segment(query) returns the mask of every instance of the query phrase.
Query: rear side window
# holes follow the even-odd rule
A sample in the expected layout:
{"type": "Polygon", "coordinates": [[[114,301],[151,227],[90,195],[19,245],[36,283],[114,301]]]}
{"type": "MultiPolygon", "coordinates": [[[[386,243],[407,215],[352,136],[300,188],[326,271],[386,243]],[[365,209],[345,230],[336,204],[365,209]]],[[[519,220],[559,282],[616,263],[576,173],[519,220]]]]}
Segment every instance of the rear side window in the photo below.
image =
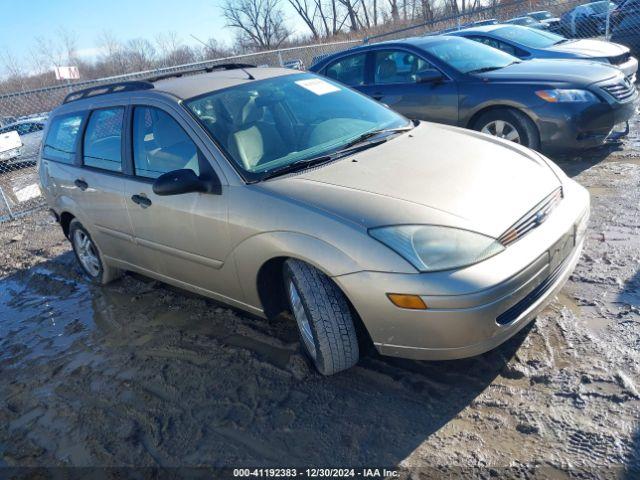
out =
{"type": "Polygon", "coordinates": [[[365,75],[366,53],[353,55],[335,62],[330,65],[326,68],[325,75],[331,78],[350,86],[359,86],[365,84],[365,75]]]}
{"type": "Polygon", "coordinates": [[[199,176],[198,151],[196,145],[182,128],[168,113],[153,107],[135,107],[133,121],[133,150],[135,175],[148,178],[154,178],[171,171],[181,169],[191,169],[199,176]]]}
{"type": "Polygon", "coordinates": [[[124,113],[124,108],[120,107],[118,108],[97,110],[92,112],[88,122],[84,137],[83,152],[83,163],[84,165],[111,171],[122,172],[121,142],[124,113]]]}
{"type": "Polygon", "coordinates": [[[55,118],[51,121],[51,125],[47,135],[43,151],[44,157],[48,159],[70,164],[74,163],[76,143],[83,117],[83,114],[73,114],[55,118]]]}

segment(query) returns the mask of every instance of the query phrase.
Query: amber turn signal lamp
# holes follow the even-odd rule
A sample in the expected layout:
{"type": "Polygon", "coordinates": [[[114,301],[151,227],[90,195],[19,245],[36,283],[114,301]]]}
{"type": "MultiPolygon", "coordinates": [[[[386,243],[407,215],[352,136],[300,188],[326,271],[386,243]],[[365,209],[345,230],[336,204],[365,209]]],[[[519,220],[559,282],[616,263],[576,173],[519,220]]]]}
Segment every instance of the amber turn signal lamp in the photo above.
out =
{"type": "Polygon", "coordinates": [[[416,295],[403,294],[387,293],[387,295],[391,302],[398,307],[408,309],[423,310],[427,309],[427,306],[420,296],[416,295]]]}

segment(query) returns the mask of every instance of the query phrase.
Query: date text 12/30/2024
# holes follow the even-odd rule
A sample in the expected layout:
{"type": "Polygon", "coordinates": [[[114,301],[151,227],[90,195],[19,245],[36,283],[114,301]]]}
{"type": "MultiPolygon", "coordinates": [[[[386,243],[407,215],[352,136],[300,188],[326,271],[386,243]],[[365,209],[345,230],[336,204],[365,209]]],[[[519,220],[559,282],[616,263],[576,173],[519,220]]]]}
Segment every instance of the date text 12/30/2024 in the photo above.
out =
{"type": "Polygon", "coordinates": [[[382,468],[308,468],[304,469],[288,468],[242,468],[233,470],[233,476],[239,478],[344,478],[391,478],[398,477],[398,472],[392,469],[382,468]]]}

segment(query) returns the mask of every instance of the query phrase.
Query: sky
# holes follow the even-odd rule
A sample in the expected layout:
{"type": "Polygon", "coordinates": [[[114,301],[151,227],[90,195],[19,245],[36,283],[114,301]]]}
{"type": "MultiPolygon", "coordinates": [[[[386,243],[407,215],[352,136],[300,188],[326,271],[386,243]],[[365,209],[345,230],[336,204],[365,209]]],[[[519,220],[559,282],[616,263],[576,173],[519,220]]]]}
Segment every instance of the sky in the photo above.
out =
{"type": "MultiPolygon", "coordinates": [[[[53,37],[60,26],[76,33],[78,51],[81,56],[90,58],[97,53],[98,36],[104,31],[109,31],[118,39],[124,41],[133,38],[146,38],[152,41],[157,34],[169,31],[176,31],[183,43],[194,46],[198,42],[189,35],[194,35],[203,40],[212,37],[231,46],[234,36],[233,30],[225,27],[220,8],[221,0],[16,0],[2,0],[3,12],[11,12],[0,17],[0,51],[7,50],[18,59],[25,59],[30,49],[34,46],[36,36],[53,37]]],[[[294,28],[297,20],[290,12],[285,12],[287,18],[294,28]]]]}

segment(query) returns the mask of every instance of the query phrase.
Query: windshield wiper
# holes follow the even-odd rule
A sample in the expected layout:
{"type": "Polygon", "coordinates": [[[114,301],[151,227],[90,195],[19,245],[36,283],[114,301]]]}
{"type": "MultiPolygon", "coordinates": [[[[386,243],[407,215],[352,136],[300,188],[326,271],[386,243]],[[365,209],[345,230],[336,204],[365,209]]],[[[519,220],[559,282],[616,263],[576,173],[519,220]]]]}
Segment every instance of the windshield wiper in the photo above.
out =
{"type": "Polygon", "coordinates": [[[350,148],[366,141],[369,139],[379,135],[383,135],[387,133],[400,133],[411,130],[415,127],[413,126],[406,126],[404,127],[389,128],[383,129],[379,129],[363,133],[355,139],[340,148],[336,153],[342,152],[350,148]]]}
{"type": "Polygon", "coordinates": [[[338,150],[328,154],[308,159],[299,160],[283,167],[266,172],[259,180],[262,181],[305,169],[315,165],[322,164],[377,145],[387,140],[374,141],[365,143],[370,138],[388,133],[399,133],[413,129],[413,126],[405,127],[380,129],[364,133],[352,141],[343,146],[338,150]]]}
{"type": "Polygon", "coordinates": [[[488,72],[505,68],[515,64],[522,63],[519,61],[515,61],[503,66],[490,66],[477,69],[466,72],[469,74],[475,74],[488,72]]]}

